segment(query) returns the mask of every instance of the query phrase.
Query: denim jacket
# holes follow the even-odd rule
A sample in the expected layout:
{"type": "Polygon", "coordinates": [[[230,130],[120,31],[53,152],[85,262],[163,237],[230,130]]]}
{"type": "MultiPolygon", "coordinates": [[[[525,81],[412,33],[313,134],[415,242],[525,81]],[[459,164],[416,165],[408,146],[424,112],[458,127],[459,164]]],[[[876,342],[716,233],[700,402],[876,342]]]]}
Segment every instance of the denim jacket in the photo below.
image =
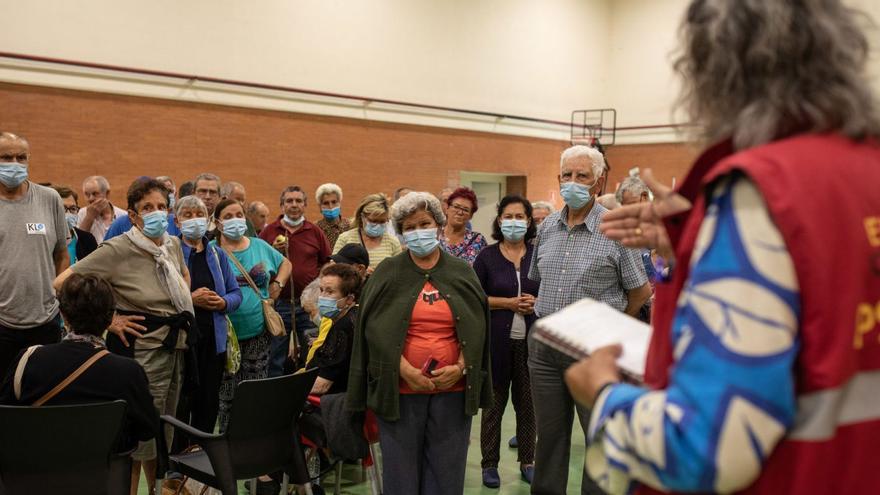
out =
{"type": "MultiPolygon", "coordinates": [[[[221,249],[217,249],[209,245],[208,238],[203,238],[203,245],[208,252],[206,257],[208,266],[214,281],[215,292],[226,301],[225,311],[215,311],[213,315],[216,349],[217,354],[226,352],[227,334],[227,325],[226,314],[233,312],[238,308],[242,300],[241,290],[233,273],[226,253],[221,249]]],[[[195,251],[181,239],[181,246],[188,270],[192,272],[191,254],[195,251]]]]}

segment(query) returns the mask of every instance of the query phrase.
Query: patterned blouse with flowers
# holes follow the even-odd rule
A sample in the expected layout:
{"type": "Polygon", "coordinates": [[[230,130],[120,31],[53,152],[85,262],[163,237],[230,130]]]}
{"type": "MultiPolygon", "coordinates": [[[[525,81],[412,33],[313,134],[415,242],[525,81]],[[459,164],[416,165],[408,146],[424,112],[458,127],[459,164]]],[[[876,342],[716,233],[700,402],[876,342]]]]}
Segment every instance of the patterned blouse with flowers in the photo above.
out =
{"type": "Polygon", "coordinates": [[[460,243],[452,245],[447,243],[445,235],[441,229],[439,239],[441,247],[447,252],[456,257],[466,261],[472,266],[481,250],[487,246],[487,242],[483,235],[477,232],[467,229],[463,239],[460,243]]]}

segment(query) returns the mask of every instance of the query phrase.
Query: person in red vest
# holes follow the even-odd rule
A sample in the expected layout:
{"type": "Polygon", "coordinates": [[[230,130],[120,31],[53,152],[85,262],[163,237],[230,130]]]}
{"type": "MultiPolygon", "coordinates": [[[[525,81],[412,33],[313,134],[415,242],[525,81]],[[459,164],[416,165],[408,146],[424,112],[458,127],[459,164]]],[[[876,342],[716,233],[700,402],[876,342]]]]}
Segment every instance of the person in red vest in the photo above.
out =
{"type": "Polygon", "coordinates": [[[675,68],[684,75],[684,100],[705,142],[713,143],[697,161],[676,193],[660,186],[646,174],[657,200],[614,210],[604,217],[601,231],[627,246],[656,248],[669,269],[657,284],[651,341],[643,386],[621,382],[615,361],[622,349],[613,345],[570,367],[565,376],[574,398],[593,409],[588,429],[587,471],[610,493],[735,492],[770,494],[880,493],[876,446],[880,444],[880,223],[880,117],[864,70],[869,47],[857,13],[836,0],[694,0],[683,24],[684,48],[675,68]]]}

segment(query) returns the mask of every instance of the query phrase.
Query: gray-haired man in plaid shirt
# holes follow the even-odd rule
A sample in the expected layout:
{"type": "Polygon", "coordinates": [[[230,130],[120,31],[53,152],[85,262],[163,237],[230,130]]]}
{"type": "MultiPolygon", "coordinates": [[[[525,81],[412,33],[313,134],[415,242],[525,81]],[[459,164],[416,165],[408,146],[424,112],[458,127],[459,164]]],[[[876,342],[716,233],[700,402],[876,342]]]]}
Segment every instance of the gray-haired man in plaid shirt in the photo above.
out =
{"type": "MultiPolygon", "coordinates": [[[[546,316],[584,297],[594,298],[634,316],[651,295],[651,290],[639,252],[625,247],[601,234],[598,229],[601,217],[607,210],[594,200],[603,187],[605,166],[604,158],[598,150],[585,146],[573,146],[562,153],[559,179],[561,194],[567,205],[563,209],[548,216],[539,227],[529,278],[541,282],[535,309],[538,316],[546,316]]],[[[538,436],[535,460],[535,474],[531,489],[532,494],[557,494],[566,492],[573,417],[575,409],[585,432],[589,421],[589,411],[574,402],[564,383],[564,372],[575,360],[531,338],[529,342],[529,365],[538,436]]],[[[584,471],[581,493],[603,493],[584,471]]]]}

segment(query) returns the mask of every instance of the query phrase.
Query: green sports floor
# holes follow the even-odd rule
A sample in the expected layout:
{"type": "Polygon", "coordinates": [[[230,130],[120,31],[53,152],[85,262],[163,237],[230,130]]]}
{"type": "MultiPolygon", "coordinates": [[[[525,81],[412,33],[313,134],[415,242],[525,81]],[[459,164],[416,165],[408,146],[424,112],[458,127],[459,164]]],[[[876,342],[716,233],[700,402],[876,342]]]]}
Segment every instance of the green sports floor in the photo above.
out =
{"type": "MultiPolygon", "coordinates": [[[[482,487],[480,462],[481,458],[479,443],[480,425],[479,415],[474,418],[467,461],[467,470],[464,494],[470,495],[474,494],[489,495],[497,494],[506,495],[528,495],[530,485],[520,480],[519,465],[516,460],[516,450],[507,448],[507,442],[515,432],[515,416],[512,405],[508,404],[502,425],[502,437],[501,460],[499,467],[501,482],[500,490],[482,487]]],[[[573,494],[580,493],[580,483],[584,457],[584,444],[582,431],[576,417],[573,429],[568,485],[568,493],[573,494]]],[[[343,470],[341,493],[347,495],[366,495],[370,493],[368,483],[360,480],[361,470],[360,466],[346,465],[343,470]]],[[[335,474],[331,473],[323,478],[322,483],[328,495],[332,494],[335,474]]],[[[148,495],[145,481],[141,479],[139,495],[148,495]]],[[[240,481],[240,494],[244,495],[248,492],[240,481]]]]}

